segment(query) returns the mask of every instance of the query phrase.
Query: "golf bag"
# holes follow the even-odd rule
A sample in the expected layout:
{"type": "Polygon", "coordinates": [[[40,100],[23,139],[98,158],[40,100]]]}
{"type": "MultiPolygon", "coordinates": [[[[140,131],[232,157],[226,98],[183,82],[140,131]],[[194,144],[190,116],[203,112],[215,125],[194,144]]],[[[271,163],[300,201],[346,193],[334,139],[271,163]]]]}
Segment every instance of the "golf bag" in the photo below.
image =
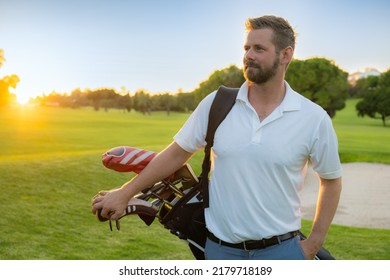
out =
{"type": "MultiPolygon", "coordinates": [[[[161,224],[173,234],[181,239],[186,240],[195,258],[199,260],[205,259],[204,250],[208,232],[205,224],[204,213],[204,208],[208,206],[208,177],[211,165],[210,158],[211,148],[213,145],[214,134],[218,126],[226,116],[234,104],[239,89],[220,87],[215,98],[210,110],[208,127],[206,141],[205,154],[202,165],[202,174],[197,178],[188,162],[184,165],[172,175],[148,188],[143,191],[130,200],[127,207],[121,217],[133,214],[137,214],[149,226],[157,217],[161,224]]],[[[138,173],[158,154],[153,152],[126,146],[120,146],[112,149],[103,154],[103,164],[108,168],[121,172],[133,172],[138,173]]],[[[330,253],[322,247],[314,259],[325,260],[334,259],[330,253]]],[[[107,221],[107,219],[103,218],[98,211],[98,217],[100,221],[107,221]]],[[[119,231],[119,221],[116,221],[116,226],[119,231]]],[[[301,239],[306,237],[300,232],[301,239]]],[[[112,231],[111,220],[110,227],[112,231]]]]}

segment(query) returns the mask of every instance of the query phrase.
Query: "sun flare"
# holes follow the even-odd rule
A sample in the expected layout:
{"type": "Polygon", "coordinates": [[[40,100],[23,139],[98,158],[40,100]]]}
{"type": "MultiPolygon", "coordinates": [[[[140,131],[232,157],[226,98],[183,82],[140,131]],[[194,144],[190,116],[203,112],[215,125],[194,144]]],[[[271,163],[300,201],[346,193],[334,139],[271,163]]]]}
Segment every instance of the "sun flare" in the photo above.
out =
{"type": "Polygon", "coordinates": [[[23,105],[27,105],[29,102],[30,97],[28,96],[23,95],[19,94],[16,94],[16,100],[18,104],[23,105]]]}

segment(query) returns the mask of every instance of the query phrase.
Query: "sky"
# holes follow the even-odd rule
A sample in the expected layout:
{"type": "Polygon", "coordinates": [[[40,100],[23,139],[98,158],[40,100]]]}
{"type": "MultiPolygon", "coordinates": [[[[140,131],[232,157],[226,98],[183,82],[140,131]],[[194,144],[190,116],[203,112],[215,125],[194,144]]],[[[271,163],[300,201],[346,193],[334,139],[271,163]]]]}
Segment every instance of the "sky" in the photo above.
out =
{"type": "Polygon", "coordinates": [[[243,45],[245,36],[244,23],[247,18],[270,14],[285,17],[298,34],[294,58],[301,59],[324,57],[334,61],[337,66],[349,73],[360,71],[367,67],[372,67],[382,72],[390,68],[389,48],[390,44],[390,1],[383,0],[226,0],[10,0],[0,0],[0,49],[3,49],[6,61],[0,69],[0,78],[6,75],[15,74],[21,79],[14,91],[19,101],[26,102],[28,98],[53,92],[68,93],[75,89],[114,88],[119,91],[124,88],[132,94],[140,88],[152,93],[192,91],[213,72],[233,64],[242,67],[243,45]]]}

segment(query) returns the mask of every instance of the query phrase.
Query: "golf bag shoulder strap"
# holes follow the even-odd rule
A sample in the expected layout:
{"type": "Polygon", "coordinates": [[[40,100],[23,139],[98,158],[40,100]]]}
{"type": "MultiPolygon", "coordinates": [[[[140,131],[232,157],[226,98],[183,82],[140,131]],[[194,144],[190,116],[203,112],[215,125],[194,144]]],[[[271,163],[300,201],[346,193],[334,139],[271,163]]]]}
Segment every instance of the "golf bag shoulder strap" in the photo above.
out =
{"type": "Polygon", "coordinates": [[[216,130],[220,124],[225,118],[232,108],[235,103],[236,99],[239,89],[237,88],[229,88],[224,86],[220,86],[217,92],[210,109],[209,116],[208,126],[207,130],[206,139],[207,146],[211,148],[213,145],[214,139],[214,135],[216,130]]]}
{"type": "Polygon", "coordinates": [[[214,141],[214,137],[216,130],[225,118],[232,108],[234,106],[239,89],[237,88],[231,88],[223,86],[220,86],[217,92],[210,109],[209,116],[207,132],[206,137],[206,146],[204,150],[205,154],[202,166],[202,172],[200,177],[201,183],[203,202],[205,207],[209,207],[208,188],[208,177],[210,169],[211,163],[210,159],[211,149],[213,145],[214,141]]]}

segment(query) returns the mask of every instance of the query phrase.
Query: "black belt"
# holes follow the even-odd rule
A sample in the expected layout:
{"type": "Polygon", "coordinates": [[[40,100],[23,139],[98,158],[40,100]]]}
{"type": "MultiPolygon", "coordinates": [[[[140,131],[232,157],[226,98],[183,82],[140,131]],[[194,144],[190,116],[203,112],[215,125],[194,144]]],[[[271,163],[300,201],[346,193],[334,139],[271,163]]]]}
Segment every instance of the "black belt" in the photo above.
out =
{"type": "Polygon", "coordinates": [[[284,241],[288,240],[298,235],[298,231],[293,231],[279,236],[274,236],[270,238],[259,240],[252,240],[246,241],[239,243],[229,243],[219,239],[215,235],[210,232],[208,234],[208,238],[213,241],[221,245],[229,247],[241,249],[246,250],[250,250],[263,249],[267,247],[279,244],[284,241]]]}

